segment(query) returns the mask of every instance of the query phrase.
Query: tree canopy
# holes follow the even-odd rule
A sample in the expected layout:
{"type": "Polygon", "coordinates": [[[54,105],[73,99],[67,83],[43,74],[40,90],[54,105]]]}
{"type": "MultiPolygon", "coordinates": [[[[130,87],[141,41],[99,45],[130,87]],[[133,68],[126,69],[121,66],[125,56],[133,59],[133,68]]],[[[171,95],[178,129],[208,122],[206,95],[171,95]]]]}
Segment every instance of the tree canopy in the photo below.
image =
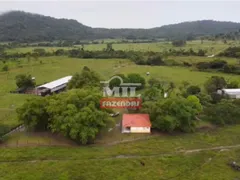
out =
{"type": "Polygon", "coordinates": [[[24,88],[22,87],[26,88],[33,87],[35,86],[35,81],[33,80],[31,75],[29,74],[20,74],[15,77],[17,87],[20,88],[24,88]]]}
{"type": "Polygon", "coordinates": [[[28,129],[39,130],[49,130],[53,132],[60,133],[71,139],[75,141],[83,144],[92,143],[101,129],[102,129],[112,122],[112,120],[108,113],[100,108],[100,103],[101,93],[90,90],[83,89],[79,90],[75,89],[67,92],[62,93],[47,97],[35,98],[29,100],[23,104],[23,106],[17,109],[18,116],[19,120],[25,124],[28,129]]]}

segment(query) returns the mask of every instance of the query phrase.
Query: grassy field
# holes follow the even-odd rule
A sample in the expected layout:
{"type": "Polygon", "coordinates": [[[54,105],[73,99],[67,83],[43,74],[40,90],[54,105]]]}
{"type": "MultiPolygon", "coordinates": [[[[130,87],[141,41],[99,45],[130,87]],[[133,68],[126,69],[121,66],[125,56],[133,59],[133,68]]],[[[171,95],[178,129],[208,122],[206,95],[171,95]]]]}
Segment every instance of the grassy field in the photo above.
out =
{"type": "MultiPolygon", "coordinates": [[[[169,49],[173,49],[177,50],[184,49],[189,50],[191,47],[194,51],[198,51],[200,49],[206,50],[208,55],[217,54],[222,51],[228,47],[232,45],[239,45],[239,43],[237,42],[229,42],[226,44],[220,41],[212,42],[214,41],[204,41],[202,45],[200,41],[195,40],[197,41],[188,41],[185,47],[176,47],[172,46],[171,42],[166,42],[146,43],[126,43],[116,44],[115,45],[113,41],[110,42],[113,42],[113,49],[118,50],[123,50],[127,51],[131,50],[136,51],[145,51],[143,52],[150,51],[159,52],[168,51],[169,49]]],[[[63,49],[67,50],[81,47],[81,45],[76,45],[73,47],[29,47],[19,48],[7,49],[6,52],[11,54],[12,53],[22,52],[23,53],[31,52],[36,48],[42,48],[49,52],[52,52],[57,50],[58,49],[63,49]]],[[[84,45],[84,49],[94,51],[98,50],[102,50],[108,46],[104,43],[105,44],[92,44],[84,45]]],[[[107,41],[105,42],[109,42],[111,41],[107,41]]]]}
{"type": "Polygon", "coordinates": [[[231,145],[236,145],[240,143],[240,137],[239,132],[240,126],[233,126],[211,132],[190,134],[166,135],[162,134],[146,140],[123,143],[111,146],[94,146],[72,147],[29,147],[7,148],[2,148],[0,155],[0,179],[55,179],[148,179],[185,179],[190,180],[194,179],[203,180],[220,180],[240,178],[239,172],[233,170],[226,164],[232,161],[240,162],[240,152],[239,147],[223,151],[221,147],[217,150],[203,149],[206,148],[231,145]],[[197,149],[200,151],[190,152],[197,149]],[[143,162],[144,166],[140,163],[143,162]]]}
{"type": "MultiPolygon", "coordinates": [[[[168,51],[169,49],[173,49],[177,50],[181,49],[185,49],[187,50],[191,48],[196,51],[197,51],[200,49],[207,50],[209,55],[216,54],[217,54],[222,51],[228,47],[232,44],[236,44],[238,42],[229,42],[229,44],[225,44],[219,41],[217,42],[208,41],[204,41],[202,45],[201,42],[202,41],[188,41],[186,46],[182,47],[173,47],[171,43],[169,42],[148,43],[137,43],[117,44],[113,44],[113,49],[118,50],[125,50],[144,51],[153,51],[157,52],[168,51]]],[[[86,45],[84,46],[86,50],[101,50],[104,48],[106,48],[106,44],[93,44],[89,45],[86,45]]]]}

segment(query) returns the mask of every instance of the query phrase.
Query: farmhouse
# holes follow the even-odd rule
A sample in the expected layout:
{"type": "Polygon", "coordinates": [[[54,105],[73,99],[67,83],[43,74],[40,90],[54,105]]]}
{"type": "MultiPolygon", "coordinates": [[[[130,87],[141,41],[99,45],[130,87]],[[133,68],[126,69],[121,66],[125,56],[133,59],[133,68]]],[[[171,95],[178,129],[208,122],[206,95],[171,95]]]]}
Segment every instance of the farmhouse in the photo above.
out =
{"type": "Polygon", "coordinates": [[[230,98],[236,99],[240,99],[240,89],[221,89],[223,90],[218,90],[217,93],[219,94],[228,96],[230,98]]]}
{"type": "Polygon", "coordinates": [[[41,95],[42,96],[53,93],[56,93],[65,89],[67,85],[67,83],[71,80],[72,76],[68,76],[61,78],[57,80],[47,83],[37,87],[36,88],[37,95],[41,95]]]}
{"type": "Polygon", "coordinates": [[[148,114],[123,114],[122,123],[122,133],[150,133],[151,131],[151,124],[150,119],[148,114]]]}

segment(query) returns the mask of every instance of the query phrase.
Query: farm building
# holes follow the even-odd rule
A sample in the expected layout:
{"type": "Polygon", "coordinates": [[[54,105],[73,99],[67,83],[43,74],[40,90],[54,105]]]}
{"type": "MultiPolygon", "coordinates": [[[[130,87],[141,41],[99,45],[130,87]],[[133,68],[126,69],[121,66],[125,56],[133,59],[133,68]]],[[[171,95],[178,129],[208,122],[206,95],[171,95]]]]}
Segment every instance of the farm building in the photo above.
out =
{"type": "Polygon", "coordinates": [[[56,93],[65,89],[67,85],[67,83],[71,80],[72,76],[68,76],[61,78],[57,80],[47,83],[37,87],[36,88],[37,95],[41,95],[42,96],[53,93],[56,93]]]}
{"type": "Polygon", "coordinates": [[[151,133],[151,124],[150,119],[148,114],[123,114],[122,123],[122,133],[151,133]]]}
{"type": "Polygon", "coordinates": [[[236,99],[240,99],[240,89],[221,89],[223,90],[218,90],[217,93],[219,94],[228,96],[230,98],[236,99]]]}

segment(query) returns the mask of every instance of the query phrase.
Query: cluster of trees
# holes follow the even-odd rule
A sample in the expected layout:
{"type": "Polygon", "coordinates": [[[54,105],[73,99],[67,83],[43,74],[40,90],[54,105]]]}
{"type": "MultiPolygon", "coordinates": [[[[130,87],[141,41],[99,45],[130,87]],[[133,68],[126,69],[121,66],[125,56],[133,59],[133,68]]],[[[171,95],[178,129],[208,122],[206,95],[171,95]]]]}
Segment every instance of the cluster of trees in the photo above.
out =
{"type": "Polygon", "coordinates": [[[96,72],[92,71],[86,66],[84,66],[84,67],[81,72],[82,73],[75,73],[72,78],[69,82],[68,85],[68,89],[84,88],[95,87],[100,87],[100,77],[96,72]]]}
{"type": "Polygon", "coordinates": [[[218,54],[220,55],[218,56],[232,57],[236,58],[240,58],[240,47],[230,47],[228,48],[222,52],[218,54]]]}
{"type": "Polygon", "coordinates": [[[92,89],[76,89],[46,97],[35,97],[26,101],[21,107],[17,109],[17,112],[19,120],[24,123],[26,127],[30,130],[39,131],[50,131],[54,133],[60,133],[69,138],[77,142],[82,144],[93,143],[98,133],[112,123],[112,120],[108,113],[104,110],[100,109],[100,105],[101,93],[92,89]]]}
{"type": "Polygon", "coordinates": [[[124,74],[118,74],[114,75],[117,76],[121,78],[122,80],[122,82],[121,81],[120,79],[116,78],[112,79],[109,84],[109,87],[112,88],[116,87],[120,87],[122,86],[121,83],[136,83],[140,83],[141,85],[135,88],[138,90],[143,89],[144,89],[144,88],[146,84],[145,78],[140,75],[140,74],[135,73],[131,73],[125,76],[124,74]]]}
{"type": "Polygon", "coordinates": [[[190,132],[194,132],[196,125],[196,117],[202,110],[202,106],[199,99],[193,95],[186,97],[188,98],[180,97],[174,97],[164,98],[159,93],[157,87],[153,87],[150,91],[149,89],[145,95],[151,96],[151,98],[144,98],[144,102],[142,106],[141,112],[150,114],[151,121],[152,123],[152,127],[159,130],[169,132],[175,131],[190,132]]]}
{"type": "Polygon", "coordinates": [[[202,71],[203,70],[211,70],[211,69],[220,71],[225,73],[240,74],[240,66],[238,65],[231,65],[226,62],[227,61],[221,60],[212,60],[214,61],[206,62],[199,62],[196,64],[196,68],[202,71]]]}
{"type": "Polygon", "coordinates": [[[197,51],[195,51],[191,48],[187,50],[183,49],[178,50],[174,49],[169,49],[169,50],[164,52],[164,55],[175,56],[205,56],[206,54],[206,50],[200,49],[197,51]]]}
{"type": "Polygon", "coordinates": [[[172,40],[172,45],[176,47],[181,47],[186,45],[186,41],[184,40],[174,40],[173,42],[172,40]]]}
{"type": "Polygon", "coordinates": [[[224,88],[239,88],[239,82],[235,81],[228,82],[222,77],[217,76],[213,76],[207,80],[204,85],[204,89],[202,89],[196,85],[192,85],[187,82],[183,82],[176,95],[171,96],[171,92],[175,89],[171,87],[171,83],[163,82],[152,78],[148,81],[149,87],[144,91],[143,96],[143,105],[140,111],[144,113],[149,113],[151,117],[153,128],[163,131],[170,132],[175,131],[192,132],[196,129],[196,124],[200,116],[204,120],[210,121],[210,122],[217,125],[234,124],[240,123],[239,117],[240,117],[240,100],[232,100],[225,96],[217,94],[217,90],[224,88]],[[167,91],[168,95],[168,98],[164,97],[164,95],[167,91]]]}

